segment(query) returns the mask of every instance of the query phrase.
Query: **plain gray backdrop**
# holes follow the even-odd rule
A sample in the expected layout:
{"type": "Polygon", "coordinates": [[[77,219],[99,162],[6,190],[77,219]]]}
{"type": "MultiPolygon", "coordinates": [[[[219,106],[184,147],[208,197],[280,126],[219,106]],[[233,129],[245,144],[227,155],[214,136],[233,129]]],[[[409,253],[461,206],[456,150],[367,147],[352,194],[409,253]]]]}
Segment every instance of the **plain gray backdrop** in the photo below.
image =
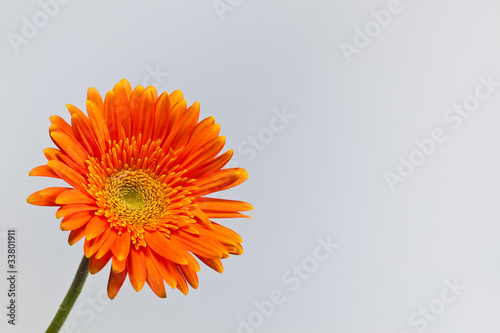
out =
{"type": "Polygon", "coordinates": [[[70,247],[52,208],[29,206],[25,198],[36,190],[60,184],[56,179],[28,178],[30,168],[46,163],[42,149],[54,146],[48,137],[49,116],[57,114],[69,119],[65,104],[70,103],[84,109],[87,87],[96,87],[103,95],[124,77],[133,85],[152,84],[161,92],[181,89],[188,103],[201,102],[201,118],[214,115],[227,139],[226,149],[235,149],[234,162],[248,170],[249,181],[217,197],[248,201],[255,207],[250,219],[221,221],[242,235],[245,254],[224,260],[225,273],[219,274],[204,266],[199,275],[201,285],[186,296],[167,287],[168,299],[158,299],[147,286],[137,294],[127,281],[112,303],[103,298],[110,267],[89,278],[63,332],[239,332],[336,333],[499,332],[500,324],[500,98],[500,4],[493,0],[417,0],[251,1],[247,0],[131,1],[25,1],[1,2],[1,129],[0,250],[1,266],[6,272],[6,229],[18,228],[18,315],[16,327],[6,324],[7,280],[0,278],[1,332],[44,332],[64,296],[82,256],[82,242],[70,247]],[[338,247],[333,251],[318,247],[329,239],[338,247]],[[439,143],[432,139],[437,128],[439,143]]]}

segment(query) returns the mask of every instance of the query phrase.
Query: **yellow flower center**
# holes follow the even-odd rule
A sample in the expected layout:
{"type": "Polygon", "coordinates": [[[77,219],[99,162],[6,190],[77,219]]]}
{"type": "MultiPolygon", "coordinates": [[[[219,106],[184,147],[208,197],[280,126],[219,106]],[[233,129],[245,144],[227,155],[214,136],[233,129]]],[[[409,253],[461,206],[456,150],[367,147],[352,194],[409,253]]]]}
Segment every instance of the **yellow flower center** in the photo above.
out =
{"type": "Polygon", "coordinates": [[[103,193],[109,207],[109,211],[116,217],[128,224],[143,226],[155,222],[164,215],[168,201],[161,183],[141,170],[122,170],[108,176],[105,182],[103,193]]]}

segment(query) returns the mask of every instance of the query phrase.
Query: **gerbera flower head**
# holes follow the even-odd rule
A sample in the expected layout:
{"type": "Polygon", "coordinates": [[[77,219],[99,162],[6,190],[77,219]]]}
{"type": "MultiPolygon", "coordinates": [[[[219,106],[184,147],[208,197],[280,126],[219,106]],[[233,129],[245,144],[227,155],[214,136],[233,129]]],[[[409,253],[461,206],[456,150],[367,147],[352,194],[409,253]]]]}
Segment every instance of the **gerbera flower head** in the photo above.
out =
{"type": "Polygon", "coordinates": [[[48,163],[31,170],[30,175],[59,178],[68,183],[71,187],[50,187],[34,193],[28,199],[28,203],[43,206],[59,206],[55,217],[62,218],[61,229],[70,232],[68,241],[71,246],[84,237],[84,255],[89,258],[89,269],[92,274],[99,272],[108,262],[112,261],[108,285],[108,297],[114,299],[128,274],[133,289],[141,291],[146,281],[158,297],[166,297],[164,282],[187,295],[188,283],[194,288],[198,287],[197,273],[200,267],[195,257],[219,273],[223,270],[221,260],[232,254],[238,255],[243,252],[240,235],[209,219],[214,218],[248,217],[240,212],[249,210],[253,207],[246,202],[205,197],[212,193],[234,187],[247,179],[246,170],[239,168],[222,169],[232,156],[232,149],[220,155],[226,139],[219,135],[220,127],[211,116],[199,121],[200,107],[198,101],[188,108],[180,90],[158,96],[155,88],[138,86],[133,91],[128,81],[122,79],[103,99],[95,88],[89,88],[86,105],[88,116],[73,105],[67,105],[71,118],[71,125],[58,116],[50,117],[50,136],[57,147],[43,150],[48,163]]]}

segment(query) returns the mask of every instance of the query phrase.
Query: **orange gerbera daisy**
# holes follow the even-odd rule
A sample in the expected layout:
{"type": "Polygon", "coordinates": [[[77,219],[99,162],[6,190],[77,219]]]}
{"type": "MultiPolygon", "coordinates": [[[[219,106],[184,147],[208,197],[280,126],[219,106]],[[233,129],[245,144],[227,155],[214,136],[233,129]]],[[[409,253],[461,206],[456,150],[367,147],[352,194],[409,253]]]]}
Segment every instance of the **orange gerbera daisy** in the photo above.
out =
{"type": "Polygon", "coordinates": [[[59,178],[67,182],[71,187],[50,187],[32,194],[28,199],[29,204],[44,206],[60,206],[55,217],[62,218],[61,229],[70,232],[68,241],[71,246],[84,237],[84,254],[89,260],[89,269],[92,274],[99,272],[108,262],[112,261],[107,294],[112,299],[116,296],[128,273],[131,284],[136,291],[141,290],[146,281],[158,297],[166,297],[164,282],[187,295],[188,291],[187,281],[193,288],[197,288],[199,264],[193,256],[220,273],[223,269],[220,259],[243,252],[240,235],[209,219],[214,218],[249,217],[239,212],[253,209],[251,205],[245,202],[204,197],[209,194],[236,186],[247,179],[246,170],[239,168],[222,169],[232,156],[232,149],[220,155],[226,139],[219,135],[220,126],[210,117],[198,122],[200,108],[198,101],[188,108],[181,91],[177,90],[170,94],[164,93],[157,98],[156,88],[139,86],[132,90],[128,81],[122,79],[106,96],[104,102],[95,88],[89,88],[86,105],[88,117],[74,105],[67,105],[71,118],[71,125],[58,116],[51,116],[50,135],[58,149],[48,148],[43,151],[49,163],[33,169],[29,175],[59,178]]]}

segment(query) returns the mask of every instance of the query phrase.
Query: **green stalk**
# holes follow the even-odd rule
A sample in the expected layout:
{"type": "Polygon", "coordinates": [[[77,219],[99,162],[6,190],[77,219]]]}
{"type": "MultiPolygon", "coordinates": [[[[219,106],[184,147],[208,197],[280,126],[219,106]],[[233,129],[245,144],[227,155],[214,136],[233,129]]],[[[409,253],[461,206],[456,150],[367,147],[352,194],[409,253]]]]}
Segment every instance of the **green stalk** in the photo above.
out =
{"type": "Polygon", "coordinates": [[[84,255],[79,266],[72,283],[66,295],[50,325],[45,333],[56,333],[60,331],[77,299],[80,294],[89,273],[89,259],[84,255]]]}

